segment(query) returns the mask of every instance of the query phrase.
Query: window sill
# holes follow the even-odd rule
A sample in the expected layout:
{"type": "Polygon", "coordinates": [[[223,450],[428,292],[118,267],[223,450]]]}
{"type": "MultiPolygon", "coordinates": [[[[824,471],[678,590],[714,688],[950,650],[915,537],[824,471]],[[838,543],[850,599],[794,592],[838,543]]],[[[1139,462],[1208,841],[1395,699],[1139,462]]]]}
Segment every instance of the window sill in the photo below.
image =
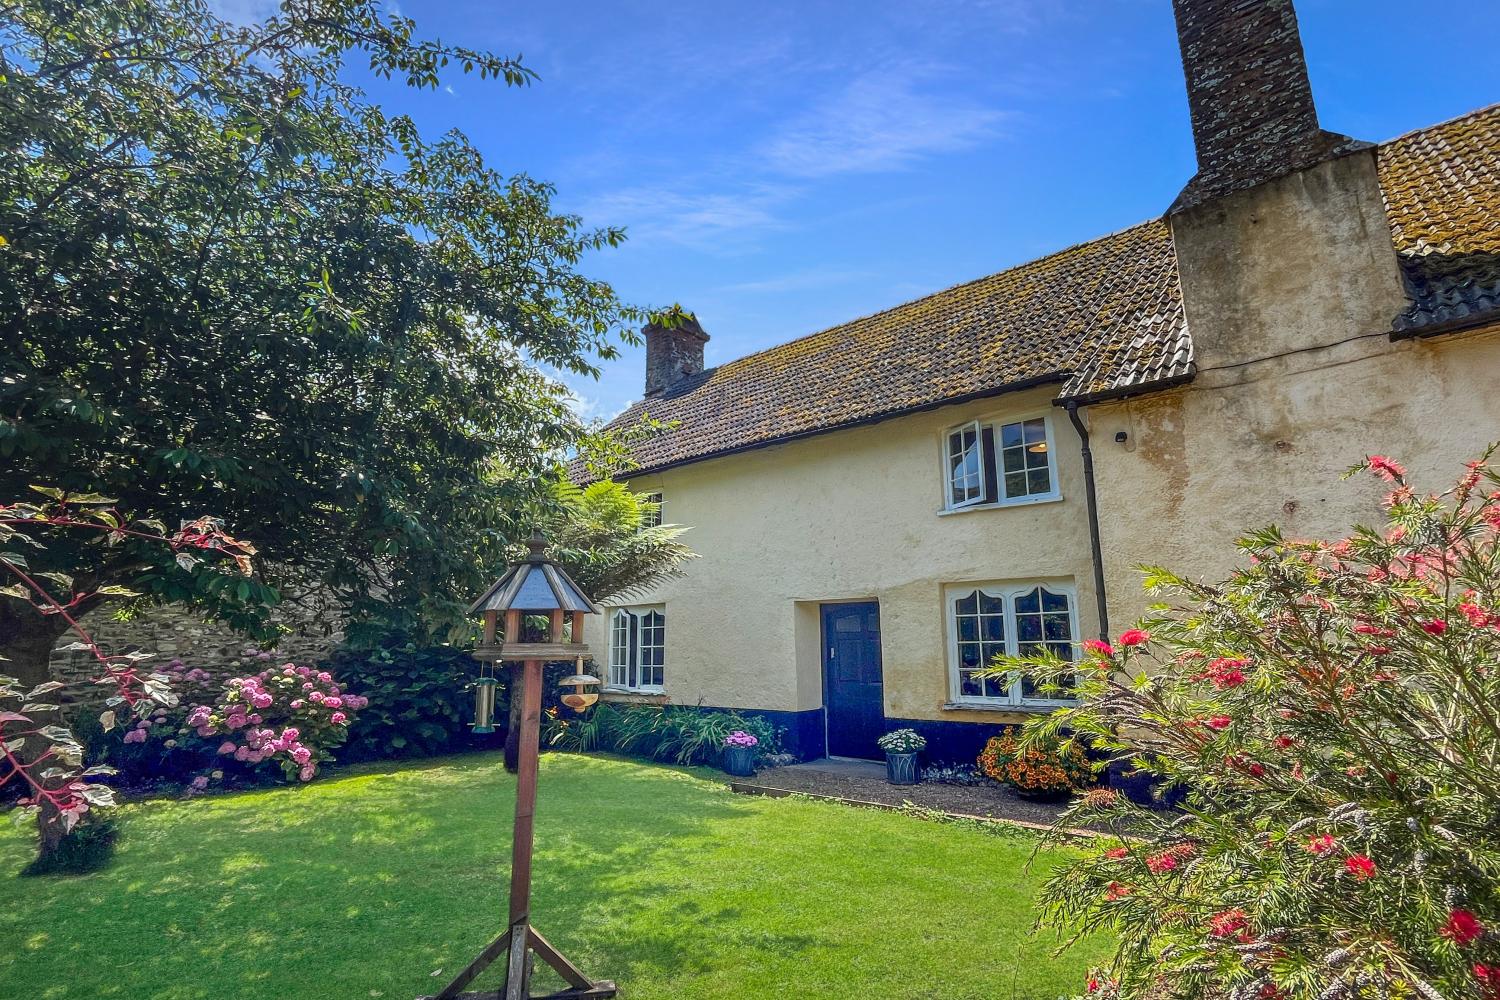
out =
{"type": "Polygon", "coordinates": [[[941,509],[936,513],[941,517],[965,514],[977,511],[984,511],[1005,509],[1060,502],[1065,498],[1060,493],[1043,496],[1027,498],[955,508],[947,508],[941,509]]]}
{"type": "Polygon", "coordinates": [[[1060,709],[1074,707],[1077,702],[1068,702],[1049,704],[1027,702],[1018,704],[949,702],[942,706],[942,711],[966,711],[989,712],[1007,714],[1034,714],[1038,715],[1049,714],[1060,709]]]}
{"type": "Polygon", "coordinates": [[[606,688],[601,693],[601,700],[622,703],[651,704],[665,704],[667,700],[666,692],[659,690],[632,690],[617,688],[606,688]]]}

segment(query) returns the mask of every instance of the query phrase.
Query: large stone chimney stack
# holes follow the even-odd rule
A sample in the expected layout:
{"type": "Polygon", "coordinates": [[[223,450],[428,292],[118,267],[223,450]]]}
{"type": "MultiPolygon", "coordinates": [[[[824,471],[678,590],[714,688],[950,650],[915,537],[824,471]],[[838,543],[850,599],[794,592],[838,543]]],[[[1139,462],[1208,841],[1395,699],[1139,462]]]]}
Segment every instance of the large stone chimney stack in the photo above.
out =
{"type": "Polygon", "coordinates": [[[1277,370],[1335,361],[1351,351],[1379,349],[1359,337],[1388,329],[1406,304],[1371,146],[1320,129],[1292,0],[1174,0],[1199,170],[1169,211],[1186,316],[1202,387],[1233,379],[1274,380],[1277,370]]]}
{"type": "Polygon", "coordinates": [[[649,398],[663,395],[685,379],[704,372],[704,346],[709,339],[694,315],[675,307],[671,312],[670,322],[655,320],[644,327],[643,333],[646,344],[645,396],[649,398]]]}
{"type": "Polygon", "coordinates": [[[1173,0],[1199,170],[1174,207],[1180,207],[1267,181],[1367,144],[1320,129],[1292,0],[1173,0]]]}

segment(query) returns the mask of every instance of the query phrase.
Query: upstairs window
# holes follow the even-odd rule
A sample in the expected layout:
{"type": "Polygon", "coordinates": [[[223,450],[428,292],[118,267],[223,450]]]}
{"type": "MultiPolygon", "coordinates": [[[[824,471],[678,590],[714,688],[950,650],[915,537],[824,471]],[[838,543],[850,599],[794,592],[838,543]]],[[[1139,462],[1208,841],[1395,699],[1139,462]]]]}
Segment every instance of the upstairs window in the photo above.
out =
{"type": "Polygon", "coordinates": [[[950,586],[947,591],[947,612],[953,698],[954,702],[996,705],[1057,705],[1070,703],[1058,693],[1042,694],[1030,681],[1016,675],[986,676],[996,655],[1030,656],[1048,652],[1066,661],[1075,660],[1076,626],[1076,600],[1071,588],[1058,584],[1023,583],[1019,584],[967,584],[950,586]]]}
{"type": "Polygon", "coordinates": [[[618,608],[611,612],[609,654],[609,689],[659,694],[664,688],[665,633],[665,610],[659,606],[618,608]]]}
{"type": "Polygon", "coordinates": [[[650,492],[643,495],[643,499],[654,506],[644,512],[641,524],[643,529],[657,527],[663,524],[663,505],[664,501],[662,492],[650,492]]]}
{"type": "Polygon", "coordinates": [[[1058,494],[1054,467],[1049,417],[1039,417],[1010,423],[969,422],[948,432],[945,458],[947,509],[958,510],[983,505],[996,505],[1057,498],[1058,494]]]}

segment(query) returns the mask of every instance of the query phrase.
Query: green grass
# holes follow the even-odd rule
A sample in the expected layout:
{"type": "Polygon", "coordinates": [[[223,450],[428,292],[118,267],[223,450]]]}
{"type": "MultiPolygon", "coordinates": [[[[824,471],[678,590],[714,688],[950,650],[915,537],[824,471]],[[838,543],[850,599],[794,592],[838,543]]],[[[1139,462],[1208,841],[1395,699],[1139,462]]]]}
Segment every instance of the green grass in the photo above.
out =
{"type": "MultiPolygon", "coordinates": [[[[627,998],[1050,998],[1079,988],[1086,965],[1103,957],[1099,941],[1053,958],[1055,938],[1031,934],[1031,897],[1057,855],[1042,855],[1028,872],[1029,837],[811,801],[737,796],[706,775],[620,760],[551,754],[542,761],[533,917],[537,927],[593,976],[616,979],[627,998]]],[[[252,1000],[383,997],[404,1000],[435,991],[504,925],[514,781],[491,754],[393,767],[364,768],[305,786],[125,807],[119,853],[110,868],[87,877],[14,878],[31,853],[24,831],[0,831],[0,993],[7,997],[252,1000]]],[[[496,987],[497,964],[476,986],[496,987]]]]}

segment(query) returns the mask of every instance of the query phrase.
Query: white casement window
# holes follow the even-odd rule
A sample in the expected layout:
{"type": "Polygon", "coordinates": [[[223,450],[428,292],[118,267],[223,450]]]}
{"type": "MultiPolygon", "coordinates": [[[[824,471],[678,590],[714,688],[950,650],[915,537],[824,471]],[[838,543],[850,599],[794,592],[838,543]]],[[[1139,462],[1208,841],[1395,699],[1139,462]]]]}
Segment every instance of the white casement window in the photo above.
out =
{"type": "Polygon", "coordinates": [[[989,705],[1069,705],[1068,699],[1036,691],[1030,681],[1015,675],[984,676],[996,655],[1029,656],[1046,650],[1068,661],[1076,660],[1077,636],[1077,604],[1074,589],[1062,583],[955,584],[946,588],[946,607],[953,702],[989,705]]]}
{"type": "Polygon", "coordinates": [[[664,609],[659,606],[617,608],[610,613],[609,688],[617,690],[654,693],[663,691],[664,685],[665,637],[666,626],[664,609]]]}
{"type": "Polygon", "coordinates": [[[644,514],[641,524],[643,528],[657,527],[664,523],[663,515],[664,511],[664,500],[662,492],[649,492],[643,495],[645,500],[655,506],[644,514]]]}
{"type": "Polygon", "coordinates": [[[1050,417],[1041,416],[1013,422],[991,422],[973,421],[950,430],[946,435],[945,462],[947,509],[956,510],[985,505],[998,505],[1054,499],[1059,495],[1053,460],[1050,417]]]}

